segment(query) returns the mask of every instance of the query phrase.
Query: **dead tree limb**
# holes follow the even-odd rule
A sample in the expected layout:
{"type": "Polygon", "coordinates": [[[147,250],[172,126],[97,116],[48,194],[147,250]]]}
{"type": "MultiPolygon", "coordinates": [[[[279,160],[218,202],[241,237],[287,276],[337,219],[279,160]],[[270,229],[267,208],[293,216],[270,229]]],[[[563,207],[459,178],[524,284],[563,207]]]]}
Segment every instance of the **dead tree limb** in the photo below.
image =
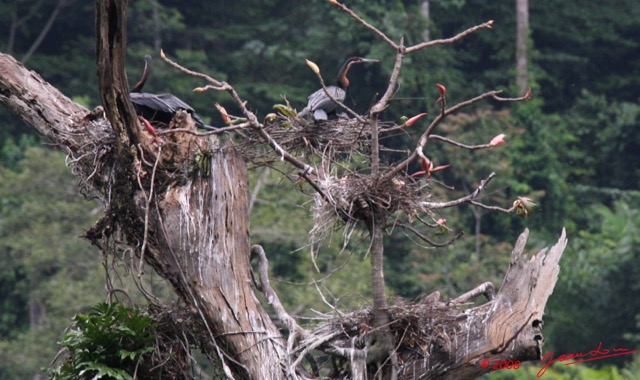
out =
{"type": "MultiPolygon", "coordinates": [[[[559,261],[568,241],[564,230],[554,246],[529,257],[523,252],[529,234],[526,229],[515,244],[510,265],[500,289],[493,298],[493,285],[486,283],[450,302],[442,302],[437,292],[417,304],[391,306],[388,311],[390,321],[389,328],[394,339],[391,343],[400,364],[398,368],[398,379],[471,379],[493,370],[495,364],[501,361],[523,362],[541,359],[544,340],[542,331],[544,307],[557,281],[559,270],[559,261]],[[457,305],[481,294],[485,294],[491,300],[484,304],[465,310],[457,305]]],[[[343,355],[353,360],[367,355],[365,347],[366,338],[370,333],[367,327],[375,318],[373,311],[369,310],[348,314],[319,326],[311,332],[302,345],[311,345],[337,355],[343,355]]]]}

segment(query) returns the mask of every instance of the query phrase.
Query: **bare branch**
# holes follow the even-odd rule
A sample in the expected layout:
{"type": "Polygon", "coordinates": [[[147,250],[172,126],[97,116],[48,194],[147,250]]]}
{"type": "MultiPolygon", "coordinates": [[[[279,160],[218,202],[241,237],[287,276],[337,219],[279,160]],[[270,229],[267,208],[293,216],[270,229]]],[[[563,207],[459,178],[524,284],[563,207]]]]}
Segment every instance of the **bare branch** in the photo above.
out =
{"type": "Polygon", "coordinates": [[[260,136],[281,156],[281,159],[286,161],[290,163],[305,173],[309,173],[314,174],[316,173],[315,169],[306,163],[300,160],[286,151],[262,128],[258,128],[257,131],[260,136]]]}
{"type": "Polygon", "coordinates": [[[448,138],[438,135],[430,135],[430,139],[435,140],[441,141],[458,147],[461,148],[469,150],[474,150],[485,149],[495,147],[495,146],[490,144],[490,143],[478,145],[467,145],[448,138]]]}
{"type": "Polygon", "coordinates": [[[400,221],[397,225],[400,227],[408,230],[415,234],[416,236],[430,245],[436,247],[444,247],[450,245],[464,235],[464,232],[461,231],[449,240],[441,243],[436,242],[430,238],[425,235],[414,227],[412,225],[401,222],[400,221]]]}
{"type": "Polygon", "coordinates": [[[358,15],[353,11],[343,4],[342,4],[335,0],[327,0],[327,1],[346,13],[375,34],[388,44],[395,50],[399,49],[399,46],[388,37],[381,31],[372,25],[367,22],[358,15]]]}
{"type": "Polygon", "coordinates": [[[190,70],[173,61],[167,57],[162,49],[160,53],[162,59],[171,66],[179,71],[191,76],[198,78],[203,79],[217,86],[216,90],[227,90],[228,84],[219,81],[205,74],[198,72],[190,70]]]}
{"type": "Polygon", "coordinates": [[[505,213],[513,213],[516,209],[517,208],[515,205],[508,209],[497,206],[491,206],[483,204],[479,202],[475,201],[471,200],[473,201],[469,201],[469,203],[477,207],[492,211],[495,211],[505,213]]]}
{"type": "Polygon", "coordinates": [[[389,180],[403,170],[405,170],[411,162],[420,156],[424,147],[427,143],[429,138],[435,129],[442,121],[447,116],[467,106],[469,106],[485,99],[490,98],[500,101],[522,101],[530,98],[530,93],[525,94],[525,96],[518,98],[501,98],[497,96],[503,91],[494,90],[482,94],[471,99],[459,103],[443,111],[433,120],[429,126],[421,136],[416,148],[409,157],[394,167],[381,178],[381,181],[385,181],[389,180]]]}
{"type": "Polygon", "coordinates": [[[505,98],[497,96],[497,94],[493,96],[493,99],[500,102],[515,102],[522,101],[530,99],[532,95],[532,91],[530,87],[528,89],[524,95],[520,97],[512,98],[505,98]]]}
{"type": "MultiPolygon", "coordinates": [[[[289,315],[282,304],[276,292],[271,286],[269,279],[268,261],[266,255],[262,246],[254,244],[251,248],[251,259],[258,257],[258,267],[260,278],[260,289],[265,295],[269,304],[272,308],[280,322],[285,325],[289,332],[287,346],[287,350],[290,355],[288,361],[291,357],[296,343],[301,339],[308,339],[309,333],[298,325],[295,319],[289,315]]],[[[305,355],[301,354],[298,360],[294,361],[293,365],[288,366],[288,372],[296,379],[296,368],[304,357],[305,355]]]]}
{"type": "Polygon", "coordinates": [[[492,29],[494,21],[490,19],[490,21],[484,23],[470,28],[452,37],[444,39],[433,40],[426,42],[421,43],[410,47],[406,49],[406,53],[411,53],[418,50],[437,45],[446,44],[450,44],[459,40],[479,30],[484,29],[492,29]]]}
{"type": "Polygon", "coordinates": [[[372,107],[371,112],[372,114],[376,114],[380,113],[386,109],[391,98],[397,87],[397,84],[399,77],[405,52],[404,43],[404,38],[402,38],[397,52],[393,70],[392,71],[387,89],[380,100],[372,107]]]}
{"type": "Polygon", "coordinates": [[[469,203],[479,196],[481,192],[485,190],[486,185],[497,175],[493,172],[485,179],[480,182],[480,184],[473,193],[468,194],[468,195],[458,199],[446,202],[421,202],[421,206],[426,209],[432,210],[437,209],[449,208],[455,206],[465,203],[469,203]]]}
{"type": "Polygon", "coordinates": [[[419,145],[423,147],[426,145],[428,138],[432,134],[434,130],[445,117],[463,108],[481,101],[488,98],[494,98],[503,91],[495,90],[487,92],[468,100],[459,103],[447,109],[443,109],[441,113],[435,118],[427,129],[423,134],[420,139],[419,145]]]}
{"type": "Polygon", "coordinates": [[[13,53],[16,35],[16,31],[22,26],[31,18],[35,15],[44,2],[44,0],[38,0],[38,2],[30,7],[29,12],[25,16],[18,18],[18,2],[15,2],[12,11],[12,21],[11,26],[9,29],[9,34],[8,41],[6,45],[7,53],[12,54],[13,53]]]}
{"type": "Polygon", "coordinates": [[[401,69],[404,55],[404,39],[401,39],[400,45],[397,52],[394,66],[387,89],[380,100],[371,108],[370,116],[371,136],[371,171],[372,175],[377,176],[379,173],[379,153],[380,151],[379,136],[378,115],[386,109],[395,90],[401,69]]]}
{"type": "Polygon", "coordinates": [[[28,50],[23,56],[21,60],[23,64],[27,62],[32,56],[41,44],[46,36],[49,32],[60,12],[63,8],[71,4],[72,1],[68,0],[58,0],[56,5],[52,12],[51,12],[47,21],[36,39],[32,44],[28,50]]]}
{"type": "Polygon", "coordinates": [[[253,245],[251,248],[251,258],[258,258],[258,267],[260,278],[260,282],[261,290],[267,298],[267,302],[271,305],[278,318],[287,328],[292,333],[297,333],[303,336],[306,335],[305,330],[300,327],[295,320],[288,314],[275,291],[271,286],[269,278],[268,265],[268,260],[262,246],[258,245],[253,245]]]}

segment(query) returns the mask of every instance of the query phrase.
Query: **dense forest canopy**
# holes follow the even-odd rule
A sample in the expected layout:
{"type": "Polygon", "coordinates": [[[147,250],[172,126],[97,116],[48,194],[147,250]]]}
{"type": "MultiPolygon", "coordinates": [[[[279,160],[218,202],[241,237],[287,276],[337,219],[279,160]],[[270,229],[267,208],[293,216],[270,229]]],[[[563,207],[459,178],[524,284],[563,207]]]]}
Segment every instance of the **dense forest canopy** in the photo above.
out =
{"type": "MultiPolygon", "coordinates": [[[[510,244],[525,226],[532,229],[534,244],[540,245],[565,225],[572,239],[563,259],[561,277],[548,306],[545,329],[548,350],[566,353],[591,350],[601,341],[612,347],[637,347],[640,334],[639,230],[640,141],[637,137],[640,106],[640,4],[635,0],[607,2],[549,0],[530,3],[529,78],[534,95],[532,101],[507,107],[482,105],[446,122],[445,131],[473,140],[497,130],[507,134],[508,147],[497,156],[494,152],[461,154],[439,146],[433,155],[437,162],[453,162],[458,172],[444,171],[438,178],[462,191],[475,185],[464,182],[499,167],[499,178],[490,196],[494,202],[505,202],[522,193],[534,198],[540,207],[526,220],[461,209],[446,214],[448,225],[466,235],[452,246],[435,250],[417,248],[403,233],[387,237],[387,283],[395,297],[412,299],[438,289],[452,296],[490,279],[498,285],[509,259],[510,244]]],[[[204,96],[191,91],[200,81],[177,73],[159,60],[160,47],[186,66],[229,82],[252,103],[247,106],[263,117],[285,96],[299,111],[319,85],[303,59],[313,59],[331,79],[346,56],[355,55],[382,60],[382,65],[354,68],[347,104],[363,113],[371,104],[370,94],[383,91],[392,68],[393,54],[370,34],[323,2],[255,1],[216,1],[194,4],[177,1],[138,0],[130,3],[127,70],[132,85],[141,72],[144,54],[154,55],[154,73],[147,90],[177,94],[193,106],[209,123],[222,123],[213,103],[217,102],[234,111],[233,100],[220,94],[204,96]]],[[[71,317],[104,299],[101,260],[97,252],[77,237],[95,221],[97,205],[76,194],[74,180],[64,166],[64,157],[42,145],[37,137],[7,110],[0,109],[0,324],[0,378],[28,378],[47,366],[71,317]]],[[[425,1],[353,0],[348,5],[392,36],[403,36],[410,42],[448,36],[487,20],[496,20],[493,30],[414,55],[407,62],[395,102],[383,115],[391,121],[423,112],[437,112],[435,83],[445,83],[452,101],[462,100],[493,88],[515,93],[515,8],[513,2],[486,2],[466,0],[431,0],[428,20],[419,10],[425,1]]],[[[321,278],[343,265],[321,287],[342,307],[357,305],[368,295],[366,239],[353,240],[347,256],[334,241],[318,263],[323,273],[313,275],[306,235],[304,196],[283,195],[281,175],[258,170],[252,173],[252,184],[260,183],[252,212],[252,235],[271,255],[273,277],[285,280],[276,285],[290,311],[324,307],[314,286],[291,285],[321,278]]],[[[0,51],[14,56],[73,99],[90,108],[100,104],[96,74],[94,5],[90,2],[61,0],[57,1],[20,1],[0,3],[0,51]]],[[[592,363],[605,368],[556,369],[587,377],[617,371],[604,365],[624,366],[629,379],[640,372],[640,359],[627,357],[592,363]]],[[[413,136],[403,134],[389,143],[392,147],[405,148],[413,136]]],[[[163,283],[152,275],[148,285],[158,294],[164,294],[163,283]]],[[[286,183],[287,191],[298,185],[286,183]]]]}

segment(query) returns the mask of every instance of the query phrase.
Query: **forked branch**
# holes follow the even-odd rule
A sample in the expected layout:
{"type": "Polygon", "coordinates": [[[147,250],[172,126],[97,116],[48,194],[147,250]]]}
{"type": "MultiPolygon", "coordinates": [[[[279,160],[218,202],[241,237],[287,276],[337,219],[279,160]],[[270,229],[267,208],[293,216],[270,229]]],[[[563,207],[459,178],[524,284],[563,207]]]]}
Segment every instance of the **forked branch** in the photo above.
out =
{"type": "MultiPolygon", "coordinates": [[[[423,133],[420,137],[417,145],[414,151],[404,160],[394,167],[383,176],[381,180],[385,181],[389,180],[408,167],[414,160],[423,155],[423,150],[437,126],[449,115],[463,108],[474,104],[489,98],[502,102],[516,102],[526,100],[531,97],[531,93],[530,89],[523,97],[509,98],[505,98],[497,96],[503,91],[495,90],[484,93],[473,98],[459,103],[449,108],[438,114],[423,133]]],[[[438,140],[446,140],[443,138],[439,137],[438,140]]]]}
{"type": "Polygon", "coordinates": [[[236,91],[233,86],[225,82],[217,80],[205,74],[190,70],[171,60],[162,51],[161,56],[163,60],[176,69],[184,73],[210,82],[213,86],[198,87],[198,91],[206,91],[210,90],[221,91],[225,91],[229,93],[233,99],[236,105],[247,119],[247,123],[242,124],[242,128],[252,127],[259,136],[284,160],[306,173],[315,174],[315,169],[311,166],[291,154],[281,147],[264,129],[264,125],[260,123],[254,113],[249,110],[246,106],[246,101],[243,100],[236,91]]]}
{"type": "Polygon", "coordinates": [[[276,314],[278,320],[286,326],[290,333],[290,339],[295,336],[298,336],[304,338],[307,334],[288,313],[279,299],[277,294],[270,284],[269,276],[268,261],[263,247],[259,245],[253,245],[251,248],[251,258],[258,258],[258,267],[260,278],[260,289],[265,295],[267,297],[267,301],[271,306],[276,314]]]}

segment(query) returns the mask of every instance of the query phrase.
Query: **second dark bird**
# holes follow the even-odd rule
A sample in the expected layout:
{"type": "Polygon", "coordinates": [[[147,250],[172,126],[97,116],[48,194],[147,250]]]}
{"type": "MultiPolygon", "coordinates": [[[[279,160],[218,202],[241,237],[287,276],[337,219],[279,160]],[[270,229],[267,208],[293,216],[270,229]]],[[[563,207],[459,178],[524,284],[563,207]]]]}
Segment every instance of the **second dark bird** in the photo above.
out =
{"type": "MultiPolygon", "coordinates": [[[[314,120],[328,120],[328,115],[335,112],[337,105],[325,92],[323,87],[309,96],[308,104],[298,115],[303,118],[312,115],[314,120]]],[[[345,61],[339,71],[336,85],[327,86],[327,90],[335,100],[342,102],[346,99],[346,91],[350,83],[347,77],[347,73],[354,64],[358,64],[372,62],[378,62],[378,60],[368,59],[357,57],[351,57],[345,61]]]]}
{"type": "Polygon", "coordinates": [[[205,124],[192,107],[177,97],[171,94],[157,94],[140,92],[148,78],[152,59],[150,55],[145,55],[145,67],[141,79],[133,87],[130,94],[130,98],[135,108],[138,115],[143,117],[148,120],[162,123],[168,125],[175,115],[176,111],[183,110],[188,112],[194,120],[196,127],[206,129],[217,129],[215,127],[205,124]]]}

